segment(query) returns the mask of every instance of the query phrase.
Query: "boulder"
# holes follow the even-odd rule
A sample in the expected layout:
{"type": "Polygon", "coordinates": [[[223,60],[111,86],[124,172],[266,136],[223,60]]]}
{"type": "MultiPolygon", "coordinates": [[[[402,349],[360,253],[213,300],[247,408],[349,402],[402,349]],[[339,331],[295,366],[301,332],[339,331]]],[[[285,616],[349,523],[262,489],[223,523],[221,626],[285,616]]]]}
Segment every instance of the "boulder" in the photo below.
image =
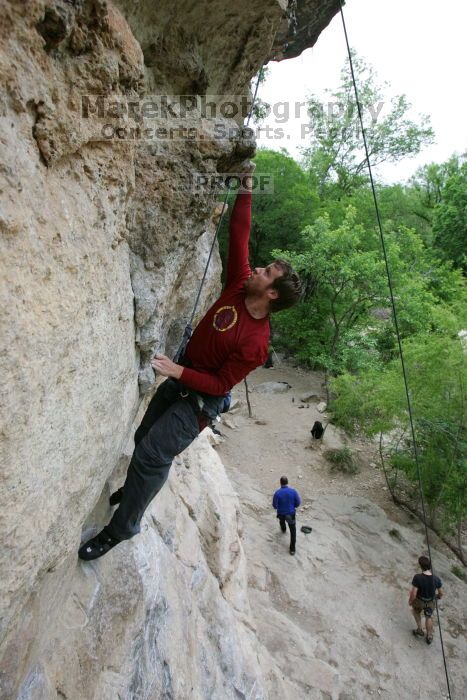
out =
{"type": "Polygon", "coordinates": [[[280,393],[284,393],[288,391],[292,386],[286,382],[279,381],[281,382],[266,382],[255,385],[252,389],[254,391],[261,394],[280,393]]]}
{"type": "Polygon", "coordinates": [[[309,391],[311,392],[305,392],[301,394],[299,398],[301,402],[307,402],[317,400],[319,399],[319,394],[309,391]]]}

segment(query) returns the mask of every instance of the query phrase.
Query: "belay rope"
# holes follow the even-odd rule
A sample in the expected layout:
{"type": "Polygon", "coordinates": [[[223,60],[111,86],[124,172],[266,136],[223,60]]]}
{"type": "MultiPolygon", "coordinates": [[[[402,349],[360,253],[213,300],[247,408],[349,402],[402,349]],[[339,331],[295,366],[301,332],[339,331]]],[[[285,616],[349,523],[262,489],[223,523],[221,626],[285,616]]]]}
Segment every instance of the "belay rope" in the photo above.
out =
{"type": "MultiPolygon", "coordinates": [[[[187,344],[191,337],[193,330],[192,326],[199,302],[201,294],[206,278],[214,249],[222,222],[230,189],[227,183],[226,191],[215,233],[210,249],[208,257],[190,318],[185,327],[179,347],[173,359],[177,363],[184,354],[187,344]]],[[[259,71],[255,89],[250,109],[245,127],[248,127],[253,112],[264,65],[264,61],[259,71]]]]}
{"type": "MultiPolygon", "coordinates": [[[[406,396],[414,454],[416,466],[423,518],[428,554],[434,574],[426,515],[425,503],[424,499],[418,450],[415,433],[413,415],[404,357],[398,322],[391,275],[386,249],[385,241],[375,185],[373,177],[365,128],[364,128],[362,112],[355,76],[351,50],[343,10],[343,2],[340,0],[340,11],[348,55],[349,63],[362,135],[376,215],[385,265],[394,323],[397,339],[406,396]]],[[[434,596],[435,602],[446,681],[448,697],[452,698],[445,652],[437,598],[434,596]]]]}

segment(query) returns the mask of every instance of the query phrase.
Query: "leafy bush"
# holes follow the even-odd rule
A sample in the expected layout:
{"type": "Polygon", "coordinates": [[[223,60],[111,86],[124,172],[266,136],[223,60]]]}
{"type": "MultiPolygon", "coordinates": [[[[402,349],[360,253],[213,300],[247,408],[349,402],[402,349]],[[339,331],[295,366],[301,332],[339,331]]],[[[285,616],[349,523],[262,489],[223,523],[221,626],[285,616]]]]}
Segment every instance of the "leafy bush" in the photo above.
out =
{"type": "MultiPolygon", "coordinates": [[[[428,515],[430,523],[438,525],[443,533],[457,533],[457,548],[462,555],[461,526],[467,515],[467,445],[465,387],[467,383],[465,353],[460,340],[433,333],[416,336],[405,342],[404,351],[418,451],[418,460],[424,496],[429,510],[428,515]]],[[[334,398],[330,407],[333,412],[333,422],[351,430],[360,427],[369,437],[379,433],[405,435],[392,450],[390,461],[393,475],[399,473],[404,476],[411,498],[418,497],[418,474],[410,434],[406,399],[399,360],[394,360],[381,372],[371,371],[355,376],[344,374],[331,383],[334,398]]]]}
{"type": "Polygon", "coordinates": [[[451,571],[454,575],[466,583],[467,583],[467,572],[459,566],[455,565],[451,567],[451,571]]]}
{"type": "Polygon", "coordinates": [[[347,474],[355,474],[359,471],[356,463],[349,448],[343,446],[343,448],[327,450],[324,454],[325,458],[332,464],[330,469],[332,472],[337,471],[347,474]]]}

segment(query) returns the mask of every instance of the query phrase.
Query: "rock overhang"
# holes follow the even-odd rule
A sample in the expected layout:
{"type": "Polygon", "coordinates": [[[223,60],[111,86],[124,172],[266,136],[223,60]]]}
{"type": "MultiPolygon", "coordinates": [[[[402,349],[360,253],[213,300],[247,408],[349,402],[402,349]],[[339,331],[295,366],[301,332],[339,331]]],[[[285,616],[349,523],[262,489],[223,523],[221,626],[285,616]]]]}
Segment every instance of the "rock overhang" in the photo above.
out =
{"type": "Polygon", "coordinates": [[[143,51],[146,69],[163,82],[163,72],[158,67],[171,52],[172,79],[177,74],[182,91],[192,91],[198,94],[208,91],[231,92],[233,88],[244,88],[263,63],[297,57],[305,50],[314,46],[320,34],[340,9],[341,0],[242,0],[233,4],[225,0],[195,2],[189,0],[175,4],[149,1],[135,3],[124,0],[116,0],[116,4],[125,16],[143,51]],[[191,55],[182,57],[172,54],[177,44],[191,55]]]}

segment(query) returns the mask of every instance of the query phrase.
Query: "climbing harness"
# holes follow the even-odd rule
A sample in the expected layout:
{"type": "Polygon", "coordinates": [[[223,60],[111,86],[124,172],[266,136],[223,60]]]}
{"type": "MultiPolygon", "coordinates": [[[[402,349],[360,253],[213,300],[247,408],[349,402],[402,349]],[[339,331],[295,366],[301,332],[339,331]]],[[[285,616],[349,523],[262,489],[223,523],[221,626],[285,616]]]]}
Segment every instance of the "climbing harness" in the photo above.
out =
{"type": "MultiPolygon", "coordinates": [[[[409,389],[406,369],[393,291],[392,279],[387,255],[385,241],[375,185],[373,177],[365,128],[363,123],[362,108],[360,102],[353,64],[352,55],[343,10],[343,2],[340,0],[340,11],[348,55],[349,63],[361,129],[370,181],[383,254],[393,315],[394,325],[396,333],[406,396],[413,447],[422,509],[423,520],[429,560],[432,562],[431,552],[422,483],[418,449],[416,440],[411,399],[409,389]]],[[[448,698],[452,699],[441,624],[437,599],[435,597],[436,609],[447,688],[448,698]]]]}
{"type": "MultiPolygon", "coordinates": [[[[193,330],[192,325],[197,309],[201,294],[206,278],[212,256],[226,208],[227,199],[230,192],[230,183],[227,183],[226,192],[224,199],[220,216],[217,225],[214,237],[212,242],[202,278],[199,287],[191,315],[189,320],[185,327],[179,347],[173,359],[174,362],[178,362],[183,357],[187,344],[191,337],[193,330]]],[[[250,109],[245,127],[248,127],[252,115],[265,62],[263,62],[259,71],[255,89],[250,109]]]]}

